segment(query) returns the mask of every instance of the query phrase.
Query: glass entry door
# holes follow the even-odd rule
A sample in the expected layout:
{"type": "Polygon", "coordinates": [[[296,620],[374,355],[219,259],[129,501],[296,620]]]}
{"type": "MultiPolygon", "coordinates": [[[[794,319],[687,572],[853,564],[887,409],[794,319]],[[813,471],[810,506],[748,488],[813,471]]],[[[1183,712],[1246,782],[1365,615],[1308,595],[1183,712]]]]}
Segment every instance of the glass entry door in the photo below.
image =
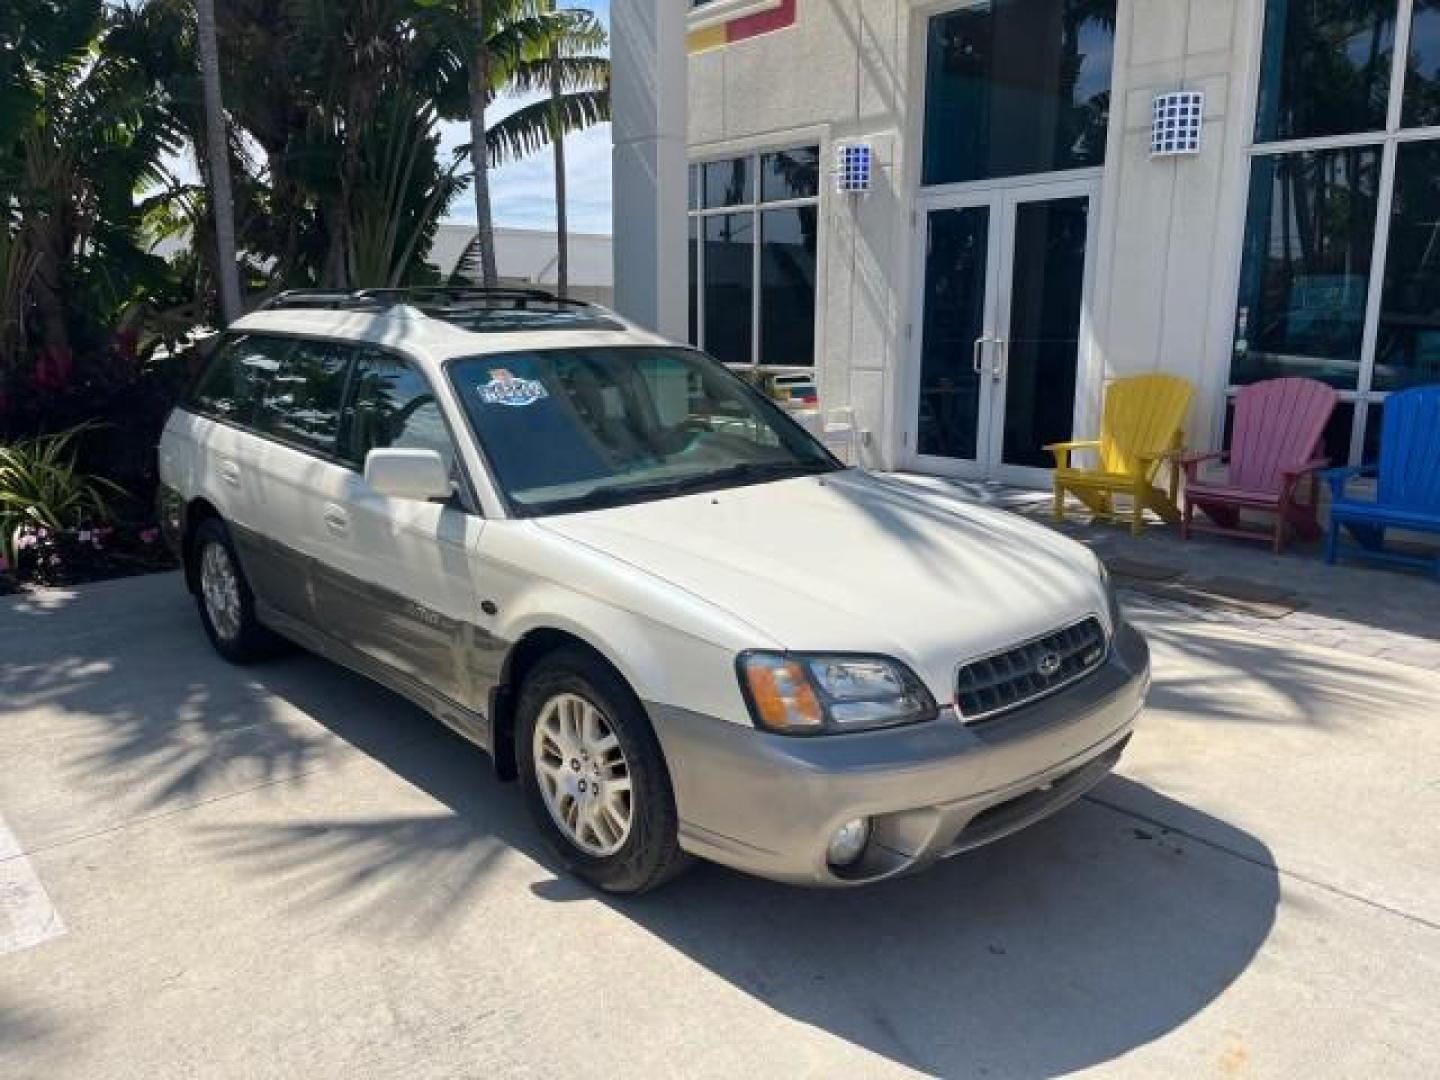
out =
{"type": "Polygon", "coordinates": [[[1072,438],[1077,388],[1087,349],[1086,295],[1090,274],[1096,183],[1090,180],[1009,188],[985,193],[929,199],[917,221],[924,233],[919,248],[920,309],[915,320],[918,357],[914,366],[913,424],[908,441],[912,465],[920,470],[1033,484],[1042,482],[1053,461],[1044,446],[1072,438]]]}

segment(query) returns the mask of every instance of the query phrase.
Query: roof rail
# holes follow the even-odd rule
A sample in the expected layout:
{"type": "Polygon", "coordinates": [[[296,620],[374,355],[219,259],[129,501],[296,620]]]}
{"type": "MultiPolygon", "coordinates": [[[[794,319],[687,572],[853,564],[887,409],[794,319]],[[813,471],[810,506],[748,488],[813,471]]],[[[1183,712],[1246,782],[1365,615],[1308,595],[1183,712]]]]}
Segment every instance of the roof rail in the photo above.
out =
{"type": "Polygon", "coordinates": [[[296,289],[283,292],[260,305],[260,310],[310,309],[376,311],[407,304],[427,313],[453,312],[462,308],[503,308],[525,310],[531,305],[584,309],[596,307],[588,302],[559,295],[544,289],[506,286],[494,287],[463,285],[355,289],[296,289]]]}

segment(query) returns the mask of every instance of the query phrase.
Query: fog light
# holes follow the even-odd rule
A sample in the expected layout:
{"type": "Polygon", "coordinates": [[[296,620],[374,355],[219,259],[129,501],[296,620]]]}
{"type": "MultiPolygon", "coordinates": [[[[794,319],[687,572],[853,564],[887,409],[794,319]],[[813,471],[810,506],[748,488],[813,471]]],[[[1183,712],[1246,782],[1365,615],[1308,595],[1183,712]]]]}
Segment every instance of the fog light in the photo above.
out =
{"type": "Polygon", "coordinates": [[[858,818],[847,822],[837,829],[830,841],[827,850],[827,860],[831,866],[840,867],[849,866],[858,860],[863,853],[869,841],[871,832],[871,821],[867,818],[858,818]]]}

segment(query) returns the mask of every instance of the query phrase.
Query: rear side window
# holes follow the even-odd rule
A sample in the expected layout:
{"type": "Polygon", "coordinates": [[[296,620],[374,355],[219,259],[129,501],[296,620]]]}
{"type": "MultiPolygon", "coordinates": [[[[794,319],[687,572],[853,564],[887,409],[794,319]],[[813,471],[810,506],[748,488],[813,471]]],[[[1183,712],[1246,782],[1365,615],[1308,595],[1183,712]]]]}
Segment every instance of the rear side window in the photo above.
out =
{"type": "Polygon", "coordinates": [[[277,368],[262,388],[252,423],[256,429],[283,442],[328,456],[336,455],[342,408],[354,350],[347,346],[326,342],[298,340],[280,359],[277,368]]]}
{"type": "Polygon", "coordinates": [[[367,350],[357,359],[354,387],[344,426],[341,457],[361,467],[370,450],[381,448],[414,448],[435,450],[454,473],[455,451],[440,405],[424,375],[403,360],[375,350],[367,350]]]}
{"type": "Polygon", "coordinates": [[[239,424],[251,424],[263,390],[279,367],[291,343],[282,339],[245,336],[226,342],[215,355],[186,403],[190,411],[239,424]]]}

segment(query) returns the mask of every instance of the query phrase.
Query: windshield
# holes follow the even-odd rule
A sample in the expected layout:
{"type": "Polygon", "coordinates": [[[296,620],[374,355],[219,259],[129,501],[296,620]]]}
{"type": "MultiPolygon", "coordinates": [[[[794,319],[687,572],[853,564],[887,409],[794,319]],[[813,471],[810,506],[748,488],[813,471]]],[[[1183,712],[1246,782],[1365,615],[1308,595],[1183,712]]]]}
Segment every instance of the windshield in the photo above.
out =
{"type": "Polygon", "coordinates": [[[449,374],[497,479],[515,512],[524,516],[570,512],[833,471],[842,468],[824,448],[766,398],[715,361],[690,349],[635,346],[535,351],[462,359],[448,365],[449,374]]]}

